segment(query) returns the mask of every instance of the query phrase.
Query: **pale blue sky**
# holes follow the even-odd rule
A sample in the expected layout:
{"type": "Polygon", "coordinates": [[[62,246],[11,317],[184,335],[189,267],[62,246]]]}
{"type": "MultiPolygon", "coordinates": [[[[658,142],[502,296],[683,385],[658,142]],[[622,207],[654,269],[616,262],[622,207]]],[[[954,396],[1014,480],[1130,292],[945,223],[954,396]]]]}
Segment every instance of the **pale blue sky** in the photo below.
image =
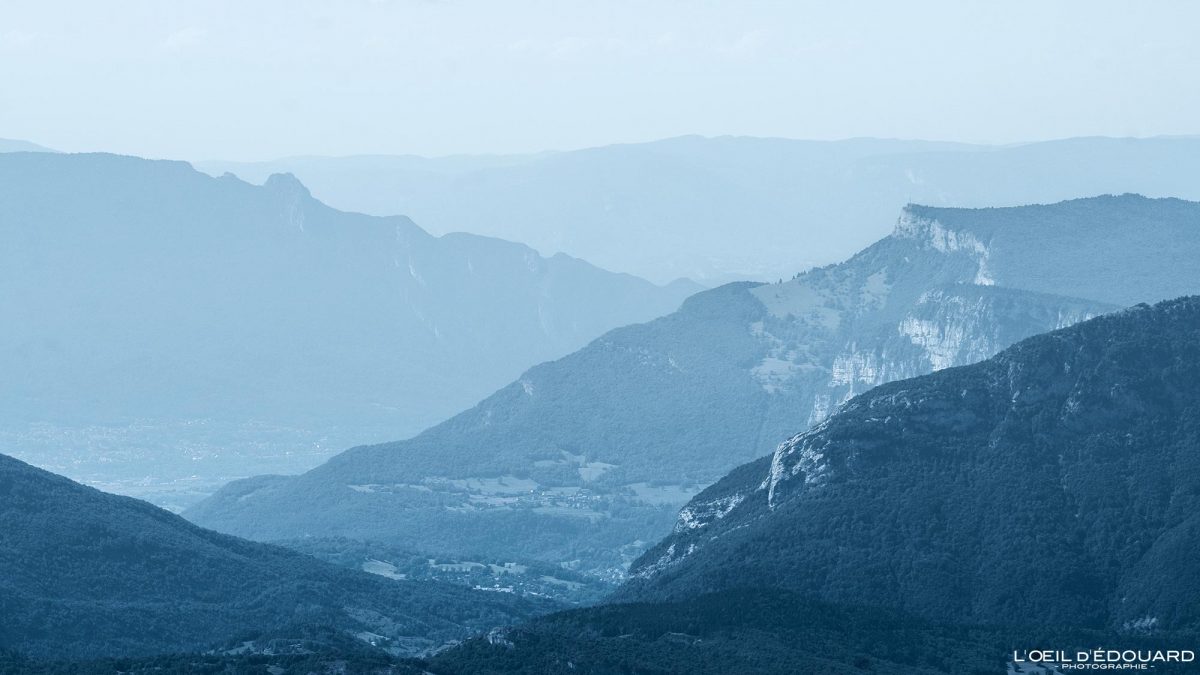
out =
{"type": "Polygon", "coordinates": [[[1138,2],[1084,1],[767,2],[748,0],[341,0],[205,0],[78,2],[6,0],[0,6],[0,137],[23,138],[69,151],[102,149],[157,157],[255,159],[300,154],[521,152],[645,140],[690,133],[754,135],[822,139],[868,136],[1006,142],[1084,135],[1200,134],[1200,2],[1156,0],[1138,2]]]}

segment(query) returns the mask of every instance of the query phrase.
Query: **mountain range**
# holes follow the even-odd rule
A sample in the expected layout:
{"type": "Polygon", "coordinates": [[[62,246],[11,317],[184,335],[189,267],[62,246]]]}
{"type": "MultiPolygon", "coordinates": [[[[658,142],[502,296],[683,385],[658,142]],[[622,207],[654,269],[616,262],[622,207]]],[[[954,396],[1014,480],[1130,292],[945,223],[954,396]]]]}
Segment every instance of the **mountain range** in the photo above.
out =
{"type": "MultiPolygon", "coordinates": [[[[469,409],[407,440],[355,447],[303,474],[236,480],[180,517],[139,500],[105,493],[0,454],[0,672],[338,672],[437,673],[997,672],[1017,649],[1180,648],[1200,637],[1200,519],[1200,263],[1200,203],[1127,194],[1007,208],[904,207],[890,234],[845,260],[772,283],[738,282],[689,296],[674,313],[600,333],[614,325],[663,314],[696,287],[683,281],[666,287],[480,235],[429,235],[406,218],[343,213],[321,204],[289,173],[253,186],[231,175],[210,178],[179,162],[23,151],[0,154],[0,309],[12,329],[0,341],[0,363],[11,376],[0,390],[0,442],[26,455],[48,444],[65,446],[41,463],[148,466],[127,439],[165,438],[181,460],[167,472],[254,465],[311,464],[316,454],[281,459],[262,439],[337,439],[423,423],[467,395],[459,390],[517,378],[469,409]],[[211,456],[195,444],[205,434],[223,448],[211,456]],[[81,448],[62,443],[61,429],[87,441],[81,448]],[[242,432],[259,446],[227,444],[242,432]],[[124,454],[97,452],[98,437],[124,454]]],[[[455,158],[446,165],[491,170],[524,165],[528,158],[455,158]]],[[[989,165],[946,159],[978,150],[949,144],[927,153],[985,176],[989,165]]],[[[1045,672],[1008,662],[1008,673],[1045,672]]]]}
{"type": "Polygon", "coordinates": [[[232,483],[184,514],[206,527],[263,540],[332,535],[378,541],[451,556],[479,555],[545,560],[616,581],[645,548],[669,532],[678,506],[733,468],[770,453],[782,439],[821,421],[852,397],[882,383],[981,360],[1023,338],[1072,324],[1138,300],[1172,297],[1200,286],[1200,204],[1127,195],[1079,200],[1044,206],[975,210],[908,207],[890,235],[843,263],[809,271],[779,284],[733,283],[689,298],[678,312],[648,323],[617,329],[568,357],[537,366],[475,407],[407,441],[355,448],[298,477],[264,476],[232,483]],[[1053,293],[1086,294],[1086,300],[1053,293]]]}
{"type": "Polygon", "coordinates": [[[106,494],[0,454],[0,617],[0,654],[9,649],[27,657],[62,660],[220,650],[246,651],[275,639],[326,634],[348,636],[395,654],[418,654],[493,626],[517,621],[556,607],[551,603],[430,582],[403,581],[337,567],[284,548],[247,541],[205,530],[141,500],[106,494]]]}
{"type": "Polygon", "coordinates": [[[669,313],[698,286],[682,282],[663,287],[559,254],[546,259],[522,244],[466,234],[431,236],[406,217],[379,218],[333,210],[313,198],[291,175],[275,175],[258,187],[229,176],[214,179],[183,164],[107,154],[0,153],[0,321],[7,327],[0,336],[0,417],[7,450],[48,468],[125,490],[143,483],[198,476],[210,483],[265,470],[299,471],[315,465],[335,448],[376,439],[406,437],[474,403],[530,366],[575,350],[608,329],[669,313]]]}
{"type": "Polygon", "coordinates": [[[1002,146],[863,138],[838,141],[807,141],[775,138],[686,136],[658,141],[524,155],[429,158],[405,156],[298,157],[258,163],[200,162],[196,166],[215,175],[229,171],[258,184],[273,173],[294,172],[318,197],[337,207],[381,215],[407,214],[434,232],[466,231],[525,242],[543,253],[567,252],[609,269],[630,272],[661,283],[683,276],[714,285],[723,281],[787,279],[799,270],[843,260],[888,233],[888,224],[906,203],[967,207],[1008,206],[1053,202],[1097,194],[1134,192],[1154,196],[1200,199],[1200,137],[1117,138],[1091,137],[1002,146]]]}
{"type": "MultiPolygon", "coordinates": [[[[682,510],[674,533],[633,565],[633,578],[603,605],[554,614],[514,628],[500,629],[433,657],[430,671],[440,673],[613,673],[628,669],[659,673],[781,672],[996,673],[1039,673],[1062,672],[1012,660],[1033,645],[1052,645],[1075,659],[1076,650],[1178,650],[1191,648],[1200,632],[1200,515],[1200,297],[1194,296],[1118,312],[1019,342],[987,361],[883,385],[856,397],[819,425],[784,442],[773,454],[733,470],[682,510]]],[[[1177,660],[1149,663],[1156,672],[1191,672],[1195,665],[1177,660]]]]}

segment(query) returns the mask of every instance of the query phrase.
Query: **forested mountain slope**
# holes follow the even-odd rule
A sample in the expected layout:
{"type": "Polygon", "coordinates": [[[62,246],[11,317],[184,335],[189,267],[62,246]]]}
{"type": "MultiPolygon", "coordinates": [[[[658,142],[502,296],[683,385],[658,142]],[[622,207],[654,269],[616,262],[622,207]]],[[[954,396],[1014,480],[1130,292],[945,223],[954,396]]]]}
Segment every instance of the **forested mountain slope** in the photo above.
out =
{"type": "Polygon", "coordinates": [[[343,569],[284,548],[251,542],[205,530],[161,509],[135,499],[106,494],[0,454],[0,649],[48,659],[144,655],[204,650],[234,641],[296,636],[314,627],[373,643],[396,653],[417,653],[498,625],[513,622],[553,608],[553,604],[430,582],[406,582],[343,569]]]}

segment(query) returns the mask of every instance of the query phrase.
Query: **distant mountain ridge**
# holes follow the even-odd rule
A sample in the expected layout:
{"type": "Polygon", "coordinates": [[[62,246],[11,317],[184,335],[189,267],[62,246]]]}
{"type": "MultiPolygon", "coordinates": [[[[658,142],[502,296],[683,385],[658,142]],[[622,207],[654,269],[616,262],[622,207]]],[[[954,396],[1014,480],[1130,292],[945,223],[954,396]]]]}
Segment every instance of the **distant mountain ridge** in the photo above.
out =
{"type": "Polygon", "coordinates": [[[53,153],[58,151],[27,141],[21,140],[0,138],[0,153],[21,152],[49,152],[53,153]]]}
{"type": "Polygon", "coordinates": [[[896,233],[925,240],[930,247],[968,252],[976,257],[980,283],[1079,297],[1100,298],[1107,302],[1128,305],[1194,293],[1194,280],[1200,272],[1200,263],[1193,256],[1200,220],[1194,202],[1170,198],[1152,199],[1129,194],[1104,196],[1022,207],[969,209],[910,206],[896,233]],[[1098,291],[1094,275],[1105,267],[1114,271],[1098,291]],[[1072,253],[1058,258],[1035,255],[1039,248],[1072,253]]]}
{"type": "Polygon", "coordinates": [[[51,660],[201,651],[235,639],[270,638],[275,631],[293,631],[298,627],[316,627],[365,642],[368,638],[393,653],[415,654],[478,631],[546,611],[555,605],[430,582],[408,582],[342,569],[283,548],[246,541],[199,528],[172,514],[135,499],[103,493],[0,454],[0,616],[0,649],[51,660]]]}
{"type": "Polygon", "coordinates": [[[1200,297],[1194,296],[1115,313],[1023,341],[984,362],[880,386],[850,401],[836,415],[780,445],[774,454],[737,468],[682,509],[674,533],[635,563],[618,599],[679,599],[735,587],[770,586],[832,602],[891,607],[940,621],[989,625],[1017,623],[1116,630],[1129,633],[1200,629],[1200,565],[1192,554],[1200,544],[1200,452],[1200,297]]]}
{"type": "MultiPolygon", "coordinates": [[[[209,478],[265,469],[260,456],[275,455],[275,470],[303,470],[314,460],[294,451],[332,431],[335,444],[409,435],[473,403],[533,364],[568,353],[611,328],[667,314],[698,286],[683,282],[663,287],[562,255],[544,258],[522,244],[463,234],[432,237],[406,217],[379,218],[336,211],[316,201],[293,175],[274,175],[261,186],[202,174],[184,163],[105,155],[0,153],[0,319],[7,328],[0,337],[0,416],[11,422],[69,429],[101,424],[151,427],[160,419],[179,421],[152,465],[187,477],[199,472],[209,478]],[[193,443],[189,422],[217,427],[297,428],[296,435],[268,449],[215,432],[215,450],[199,449],[168,458],[170,448],[193,443]]],[[[109,477],[134,460],[42,457],[35,438],[5,437],[9,450],[79,476],[109,477]]],[[[112,452],[123,456],[152,441],[135,435],[112,452]]],[[[139,480],[150,472],[145,468],[129,468],[139,480]]]]}
{"type": "Polygon", "coordinates": [[[1193,266],[1163,267],[1153,254],[1168,245],[1177,249],[1166,257],[1200,254],[1200,204],[1122,196],[983,212],[978,230],[965,212],[951,212],[944,224],[937,212],[916,207],[903,211],[894,233],[841,264],[812,270],[782,284],[731,284],[690,297],[678,312],[654,321],[613,331],[573,355],[536,367],[477,406],[407,441],[354,448],[299,477],[266,476],[235,482],[185,514],[203,525],[258,539],[337,536],[394,542],[452,556],[470,553],[548,560],[619,580],[625,564],[669,530],[675,512],[690,496],[738,465],[770,453],[781,440],[828,417],[844,401],[882,383],[983,360],[1016,341],[1118,308],[1133,293],[1151,300],[1184,287],[1200,288],[1200,271],[1193,266]],[[1053,265],[1080,254],[1090,230],[1121,234],[1121,256],[1088,256],[1097,266],[1053,265]],[[1028,241],[1008,234],[1003,222],[1025,223],[1027,210],[1049,231],[1073,230],[1077,236],[1028,241]],[[1010,268],[1043,270],[1022,290],[991,283],[1014,278],[1010,268]],[[1048,294],[1057,285],[1087,287],[1090,301],[1048,294]],[[526,532],[520,539],[499,533],[526,532]]]}
{"type": "Polygon", "coordinates": [[[256,163],[202,162],[197,166],[215,175],[229,171],[257,184],[273,173],[294,172],[321,198],[341,208],[379,214],[405,213],[435,232],[466,231],[524,241],[543,253],[565,251],[610,269],[631,272],[660,283],[683,276],[713,284],[738,279],[772,281],[816,265],[842,260],[888,233],[888,223],[905,203],[972,208],[1047,203],[1107,193],[1200,199],[1200,137],[1111,138],[1091,137],[1000,146],[863,138],[827,142],[775,138],[686,136],[655,141],[532,155],[429,158],[393,156],[303,157],[256,163]]]}

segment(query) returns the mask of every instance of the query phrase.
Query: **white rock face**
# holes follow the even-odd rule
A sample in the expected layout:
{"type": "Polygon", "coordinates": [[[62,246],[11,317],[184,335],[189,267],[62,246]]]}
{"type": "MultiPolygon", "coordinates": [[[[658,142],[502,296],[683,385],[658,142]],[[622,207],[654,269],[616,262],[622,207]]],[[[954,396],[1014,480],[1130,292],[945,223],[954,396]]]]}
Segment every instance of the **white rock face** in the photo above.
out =
{"type": "Polygon", "coordinates": [[[918,318],[910,315],[900,322],[898,329],[900,334],[906,337],[923,350],[933,371],[981,360],[995,353],[1000,348],[989,325],[994,322],[989,315],[989,305],[983,297],[971,301],[960,296],[953,296],[939,292],[930,292],[922,295],[919,304],[937,306],[936,315],[939,319],[918,318]]]}
{"type": "Polygon", "coordinates": [[[988,246],[971,233],[946,228],[940,221],[915,215],[906,207],[898,220],[893,236],[917,240],[922,246],[944,253],[966,252],[976,258],[978,269],[971,283],[988,286],[996,284],[995,280],[988,268],[988,261],[990,254],[988,246]]]}
{"type": "Polygon", "coordinates": [[[766,489],[768,506],[772,508],[776,505],[778,487],[787,480],[802,475],[805,487],[819,487],[829,479],[829,467],[823,447],[815,445],[814,440],[825,427],[823,423],[780,444],[773,455],[769,472],[759,489],[766,489]]]}
{"type": "Polygon", "coordinates": [[[769,317],[751,323],[747,330],[762,344],[763,354],[749,373],[768,395],[782,399],[795,396],[800,417],[810,425],[820,423],[846,401],[880,384],[982,360],[997,352],[1015,338],[1075,323],[1095,315],[1079,305],[1034,294],[1018,298],[1022,291],[994,291],[995,279],[989,266],[991,252],[986,242],[970,231],[950,228],[940,221],[904,209],[892,236],[843,264],[807,271],[788,282],[761,286],[751,291],[767,310],[769,317]]]}
{"type": "Polygon", "coordinates": [[[970,233],[947,229],[940,221],[915,215],[908,209],[903,209],[894,232],[895,236],[922,240],[924,244],[940,252],[972,251],[981,254],[985,253],[987,249],[980,240],[970,233]]]}
{"type": "Polygon", "coordinates": [[[812,410],[809,417],[808,425],[813,426],[821,422],[831,414],[830,400],[830,396],[826,394],[815,394],[813,398],[812,410]]]}
{"type": "Polygon", "coordinates": [[[837,355],[832,364],[830,382],[831,386],[847,385],[852,387],[856,384],[864,385],[868,388],[881,383],[883,367],[879,362],[876,354],[870,351],[859,350],[852,344],[849,352],[837,355]]]}
{"type": "Polygon", "coordinates": [[[706,526],[726,516],[739,504],[745,499],[745,495],[739,493],[733,495],[714,500],[689,505],[680,511],[678,522],[676,526],[676,531],[698,529],[706,526]]]}

